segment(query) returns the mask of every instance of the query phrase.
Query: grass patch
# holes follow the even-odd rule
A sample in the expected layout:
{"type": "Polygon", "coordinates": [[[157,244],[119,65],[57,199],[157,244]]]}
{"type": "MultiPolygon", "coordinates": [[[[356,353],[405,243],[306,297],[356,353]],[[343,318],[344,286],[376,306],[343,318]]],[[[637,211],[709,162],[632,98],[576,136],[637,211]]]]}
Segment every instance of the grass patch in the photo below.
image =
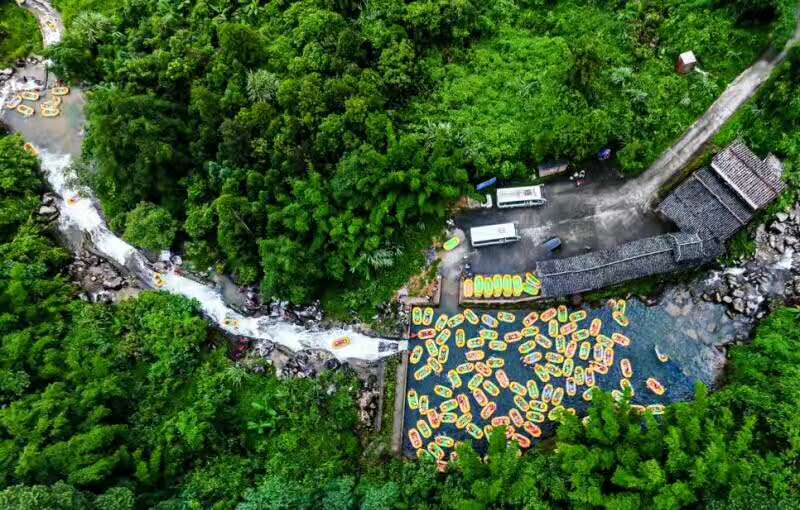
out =
{"type": "Polygon", "coordinates": [[[423,297],[431,295],[434,292],[441,260],[437,258],[431,265],[424,269],[418,274],[411,277],[407,286],[410,297],[423,297]]]}
{"type": "Polygon", "coordinates": [[[369,320],[374,316],[378,306],[390,300],[398,289],[407,283],[411,276],[420,273],[425,266],[427,253],[431,246],[431,241],[441,230],[442,224],[438,222],[432,224],[420,224],[416,230],[409,230],[407,237],[393,261],[391,266],[384,269],[376,278],[342,288],[341,284],[332,285],[329,291],[325,293],[321,301],[327,313],[333,318],[340,320],[369,320]]]}
{"type": "Polygon", "coordinates": [[[42,47],[42,40],[37,21],[30,12],[17,6],[13,1],[0,2],[0,67],[7,67],[13,64],[15,60],[36,53],[41,53],[42,47]]]}

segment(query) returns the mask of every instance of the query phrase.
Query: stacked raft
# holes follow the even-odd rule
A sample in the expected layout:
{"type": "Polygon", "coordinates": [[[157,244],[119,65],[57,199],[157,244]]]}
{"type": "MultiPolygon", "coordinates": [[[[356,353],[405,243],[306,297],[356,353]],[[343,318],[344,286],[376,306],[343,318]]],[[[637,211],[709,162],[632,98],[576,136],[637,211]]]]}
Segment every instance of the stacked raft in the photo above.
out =
{"type": "MultiPolygon", "coordinates": [[[[415,425],[407,430],[407,436],[418,457],[433,456],[442,471],[456,456],[457,441],[439,430],[443,424],[452,424],[475,440],[483,440],[495,427],[506,426],[506,437],[526,449],[541,435],[543,423],[559,420],[563,413],[576,414],[576,409],[562,405],[563,398],[580,394],[584,401],[591,401],[597,374],[607,374],[617,358],[617,351],[630,346],[632,340],[620,332],[604,335],[602,321],[596,318],[589,321],[586,310],[570,311],[563,305],[540,312],[531,312],[522,319],[522,329],[506,332],[501,339],[498,330],[501,323],[514,324],[517,318],[514,313],[504,311],[479,315],[468,308],[451,317],[440,313],[434,321],[434,308],[413,308],[412,323],[418,327],[412,339],[409,367],[415,381],[433,378],[433,395],[420,394],[413,387],[407,391],[407,408],[418,415],[415,425]],[[530,367],[530,377],[525,380],[512,380],[504,369],[507,357],[515,350],[524,365],[530,367]],[[505,415],[498,415],[496,398],[503,392],[510,392],[515,406],[505,415]],[[445,372],[450,355],[463,356],[464,362],[445,372]],[[465,323],[480,328],[476,337],[466,338],[465,323]]],[[[636,397],[630,379],[635,368],[627,357],[619,360],[622,377],[611,394],[617,400],[636,397]]],[[[612,300],[608,302],[614,321],[623,328],[629,325],[625,300],[612,300]]],[[[667,389],[653,377],[647,379],[646,387],[656,395],[663,395],[667,389]]],[[[643,405],[631,404],[638,412],[664,413],[662,404],[643,405]]]]}
{"type": "Polygon", "coordinates": [[[466,278],[461,281],[461,294],[464,299],[472,301],[509,299],[524,296],[536,297],[540,294],[542,284],[538,277],[530,272],[523,274],[509,274],[477,275],[473,278],[466,278]]]}

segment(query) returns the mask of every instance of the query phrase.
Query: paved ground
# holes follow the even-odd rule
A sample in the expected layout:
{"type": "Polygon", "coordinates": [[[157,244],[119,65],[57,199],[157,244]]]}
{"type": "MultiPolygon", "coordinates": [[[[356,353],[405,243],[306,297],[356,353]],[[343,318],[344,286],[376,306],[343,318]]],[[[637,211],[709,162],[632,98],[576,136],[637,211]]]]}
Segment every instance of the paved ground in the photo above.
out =
{"type": "Polygon", "coordinates": [[[626,207],[605,209],[597,204],[602,198],[615,195],[621,186],[626,182],[611,169],[604,169],[592,174],[592,182],[579,188],[566,177],[558,181],[545,185],[545,193],[548,203],[541,207],[528,208],[475,210],[467,212],[456,218],[456,225],[468,234],[470,227],[508,222],[515,222],[522,240],[511,245],[490,246],[478,249],[470,248],[469,261],[474,272],[482,273],[505,272],[517,272],[530,269],[532,261],[574,255],[588,251],[610,247],[619,243],[671,231],[674,227],[659,220],[651,210],[631,204],[626,207]],[[560,237],[564,245],[556,253],[550,253],[541,243],[554,236],[560,237]]]}

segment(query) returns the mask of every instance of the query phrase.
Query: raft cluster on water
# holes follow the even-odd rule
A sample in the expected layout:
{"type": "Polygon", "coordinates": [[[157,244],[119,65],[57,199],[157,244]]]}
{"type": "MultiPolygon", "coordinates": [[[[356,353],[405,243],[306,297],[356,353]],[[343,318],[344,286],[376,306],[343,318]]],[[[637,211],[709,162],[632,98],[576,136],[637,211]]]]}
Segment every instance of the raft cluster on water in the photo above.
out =
{"type": "MultiPolygon", "coordinates": [[[[529,313],[519,322],[516,314],[506,311],[480,314],[468,309],[451,317],[441,313],[434,321],[434,309],[412,309],[412,335],[409,368],[410,378],[406,401],[406,449],[419,457],[429,455],[436,459],[441,469],[445,469],[448,450],[451,460],[455,454],[454,448],[460,440],[482,441],[495,427],[506,426],[506,436],[524,448],[529,447],[558,421],[563,412],[575,414],[584,411],[595,387],[601,387],[619,401],[629,392],[633,408],[642,412],[663,413],[664,406],[658,401],[667,391],[665,385],[653,376],[634,380],[634,364],[625,353],[634,340],[622,333],[630,324],[624,300],[612,300],[606,306],[610,316],[605,321],[596,312],[592,318],[584,308],[570,312],[565,306],[529,313]]],[[[658,353],[661,364],[669,361],[666,355],[658,353]]]]}

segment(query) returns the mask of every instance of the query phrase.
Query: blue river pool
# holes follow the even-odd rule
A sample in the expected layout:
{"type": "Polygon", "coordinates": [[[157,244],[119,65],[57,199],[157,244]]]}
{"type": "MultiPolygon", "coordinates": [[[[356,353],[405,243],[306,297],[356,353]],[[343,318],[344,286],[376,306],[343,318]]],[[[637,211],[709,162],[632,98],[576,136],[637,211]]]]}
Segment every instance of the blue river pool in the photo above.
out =
{"type": "MultiPolygon", "coordinates": [[[[612,308],[605,306],[580,308],[587,312],[587,318],[578,323],[578,327],[588,329],[593,319],[600,319],[602,323],[601,334],[610,337],[615,333],[622,333],[630,339],[630,346],[614,345],[614,362],[606,374],[595,373],[596,387],[609,391],[620,388],[621,373],[620,362],[625,357],[631,362],[633,374],[630,380],[634,393],[632,404],[664,404],[692,399],[697,379],[670,354],[676,345],[690,345],[696,342],[679,329],[680,323],[659,307],[648,307],[637,300],[630,300],[627,304],[628,327],[621,327],[612,317],[612,308]],[[657,379],[667,390],[660,397],[648,389],[645,382],[650,377],[657,379]],[[662,353],[670,355],[669,362],[660,362],[655,353],[656,344],[662,353]]],[[[445,344],[449,347],[449,356],[440,374],[433,373],[418,382],[414,376],[415,371],[425,364],[428,357],[427,350],[417,364],[409,364],[407,390],[415,390],[419,396],[428,395],[429,408],[438,409],[440,404],[447,399],[433,392],[436,385],[451,387],[446,373],[466,361],[467,346],[458,349],[455,342],[456,329],[464,329],[467,339],[479,336],[479,330],[488,328],[481,323],[473,325],[465,321],[452,329],[452,334],[445,344]]],[[[518,347],[530,338],[525,338],[509,345],[505,351],[493,351],[488,346],[489,341],[480,349],[486,352],[486,358],[497,357],[504,359],[504,370],[511,381],[516,381],[525,386],[528,380],[535,380],[540,390],[546,385],[536,377],[532,366],[524,364],[518,347]]],[[[409,430],[417,427],[418,420],[426,420],[419,410],[411,409],[406,397],[404,421],[404,454],[414,457],[417,453],[409,438],[409,430]]],[[[421,439],[426,445],[439,435],[445,435],[456,441],[472,441],[480,450],[485,440],[476,441],[464,430],[450,423],[442,423],[429,438],[421,439]]],[[[466,386],[473,373],[461,375],[462,387],[452,389],[453,395],[464,394],[469,399],[473,423],[482,428],[492,419],[483,420],[480,415],[481,408],[466,386]]],[[[508,389],[501,388],[498,397],[486,396],[498,406],[492,417],[507,415],[515,406],[513,393],[508,389]]],[[[562,405],[566,408],[574,408],[581,417],[590,404],[582,399],[582,393],[588,386],[578,386],[575,396],[564,394],[562,405]]],[[[530,310],[509,310],[517,316],[514,323],[500,322],[497,330],[501,341],[507,332],[518,331],[524,327],[522,320],[530,310]]],[[[416,338],[416,332],[433,326],[411,325],[412,339],[409,344],[409,350],[426,342],[416,338]]],[[[556,424],[549,420],[537,424],[543,432],[540,440],[552,435],[556,424]]],[[[549,382],[556,387],[565,387],[565,377],[553,377],[549,382]]],[[[573,358],[576,366],[587,366],[592,357],[582,361],[577,354],[573,358]]],[[[548,325],[540,320],[534,324],[547,337],[548,325]]],[[[555,342],[550,350],[537,345],[536,351],[543,353],[556,351],[555,342]]],[[[494,318],[498,311],[473,310],[479,316],[486,312],[494,318]]],[[[692,355],[684,351],[677,354],[678,361],[692,355]]],[[[497,384],[494,373],[488,378],[497,384]]],[[[569,313],[580,309],[568,307],[569,313]]],[[[434,323],[439,315],[438,309],[434,316],[434,323]]],[[[589,338],[593,347],[596,339],[589,338]]],[[[461,417],[461,412],[456,408],[455,413],[461,417]]],[[[546,308],[536,309],[542,313],[546,308]]]]}

